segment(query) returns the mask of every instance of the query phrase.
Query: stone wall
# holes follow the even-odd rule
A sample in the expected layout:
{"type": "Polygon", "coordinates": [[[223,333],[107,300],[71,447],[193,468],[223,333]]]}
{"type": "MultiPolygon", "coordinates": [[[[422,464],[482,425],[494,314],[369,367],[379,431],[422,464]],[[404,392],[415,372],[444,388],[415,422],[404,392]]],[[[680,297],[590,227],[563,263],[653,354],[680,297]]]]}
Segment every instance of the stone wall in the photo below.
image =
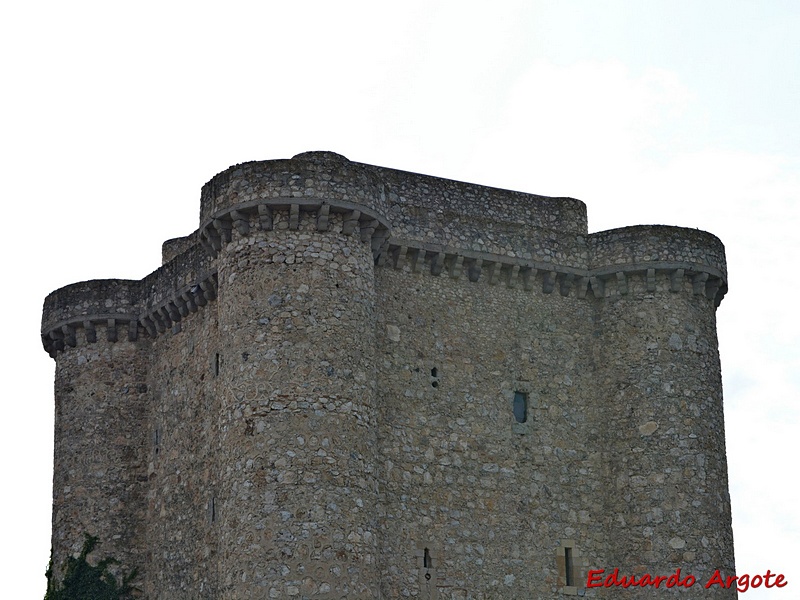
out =
{"type": "Polygon", "coordinates": [[[86,533],[101,538],[95,553],[101,556],[114,556],[128,572],[137,567],[143,578],[149,577],[148,542],[145,534],[147,481],[146,464],[146,416],[152,401],[147,376],[148,359],[145,342],[108,341],[104,325],[98,325],[96,339],[89,343],[83,335],[87,330],[78,331],[75,347],[68,346],[58,353],[55,380],[55,426],[52,553],[56,577],[60,577],[67,556],[79,554],[86,533]]]}
{"type": "Polygon", "coordinates": [[[383,597],[426,596],[427,573],[441,598],[511,598],[552,597],[564,583],[559,579],[555,551],[561,541],[580,537],[582,550],[602,559],[605,554],[602,493],[603,467],[592,431],[599,408],[593,405],[591,355],[584,351],[592,329],[592,303],[535,290],[493,288],[487,283],[411,274],[407,271],[384,270],[379,273],[381,295],[379,373],[381,393],[380,442],[385,474],[382,497],[384,554],[383,597]],[[527,417],[523,424],[514,419],[514,392],[527,394],[527,417]],[[434,568],[423,568],[421,552],[428,547],[434,568]]]}
{"type": "Polygon", "coordinates": [[[218,331],[217,312],[211,305],[182,319],[179,330],[171,330],[153,340],[149,377],[152,401],[147,419],[143,424],[147,432],[147,471],[149,483],[147,501],[147,535],[152,575],[145,580],[145,597],[154,600],[169,600],[175,598],[211,599],[218,598],[218,550],[220,531],[216,515],[215,498],[220,473],[217,464],[219,441],[220,388],[217,375],[218,331]]]}

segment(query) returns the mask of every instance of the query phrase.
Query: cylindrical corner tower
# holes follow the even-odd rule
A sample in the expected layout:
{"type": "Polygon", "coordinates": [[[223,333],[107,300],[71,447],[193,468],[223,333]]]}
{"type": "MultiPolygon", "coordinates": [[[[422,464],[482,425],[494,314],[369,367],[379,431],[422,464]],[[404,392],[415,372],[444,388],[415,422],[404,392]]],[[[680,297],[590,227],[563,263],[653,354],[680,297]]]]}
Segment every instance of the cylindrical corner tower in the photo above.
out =
{"type": "Polygon", "coordinates": [[[144,421],[148,397],[145,340],[138,339],[137,307],[139,282],[118,280],[84,282],[63,288],[49,295],[45,301],[42,332],[44,345],[56,362],[55,385],[55,439],[53,495],[52,560],[55,581],[61,580],[66,559],[80,552],[85,535],[98,537],[95,557],[116,559],[123,572],[144,571],[144,557],[138,554],[142,546],[146,470],[144,421]]]}
{"type": "MultiPolygon", "coordinates": [[[[668,227],[641,226],[592,234],[590,242],[596,277],[593,284],[598,300],[594,351],[598,368],[597,385],[606,407],[605,429],[609,469],[606,493],[609,565],[590,567],[610,571],[618,567],[620,576],[668,576],[680,570],[684,587],[696,579],[691,588],[691,598],[735,597],[736,590],[703,589],[716,569],[734,575],[732,533],[727,478],[720,366],[716,335],[715,310],[726,288],[724,247],[716,237],[702,231],[668,227]]],[[[640,588],[643,597],[651,597],[654,591],[651,586],[640,588]]],[[[618,589],[600,589],[604,594],[616,597],[618,589]]],[[[633,588],[624,591],[637,598],[633,588]]]]}
{"type": "Polygon", "coordinates": [[[219,344],[215,367],[222,396],[219,430],[218,481],[213,513],[220,529],[219,576],[221,599],[303,596],[338,598],[373,598],[378,596],[376,503],[378,498],[375,415],[376,385],[374,369],[374,258],[388,232],[382,213],[380,190],[354,165],[332,153],[309,153],[288,161],[251,163],[232,168],[211,180],[204,188],[201,233],[208,248],[217,256],[219,344]]]}

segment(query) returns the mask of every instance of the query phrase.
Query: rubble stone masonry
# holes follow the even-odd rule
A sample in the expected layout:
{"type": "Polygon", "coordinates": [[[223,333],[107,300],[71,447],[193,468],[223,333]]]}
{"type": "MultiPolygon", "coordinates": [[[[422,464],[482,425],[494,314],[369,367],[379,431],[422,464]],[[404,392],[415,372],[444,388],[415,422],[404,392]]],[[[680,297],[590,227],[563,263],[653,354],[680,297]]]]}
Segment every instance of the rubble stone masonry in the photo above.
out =
{"type": "MultiPolygon", "coordinates": [[[[44,302],[42,344],[56,361],[53,556],[57,576],[66,557],[79,552],[85,531],[101,539],[96,555],[113,555],[124,569],[137,569],[142,598],[165,600],[300,598],[538,599],[571,596],[615,598],[620,590],[586,585],[590,569],[640,576],[694,575],[691,598],[735,597],[736,591],[702,586],[717,569],[732,576],[734,568],[715,311],[727,289],[724,249],[718,238],[699,230],[643,225],[588,235],[585,204],[575,199],[535,196],[355,163],[331,152],[308,152],[287,160],[244,163],[220,173],[202,188],[200,228],[189,236],[164,242],[162,267],[141,281],[109,280],[78,283],[55,291],[44,302]]],[[[661,587],[624,590],[631,599],[675,594],[661,587]]]]}

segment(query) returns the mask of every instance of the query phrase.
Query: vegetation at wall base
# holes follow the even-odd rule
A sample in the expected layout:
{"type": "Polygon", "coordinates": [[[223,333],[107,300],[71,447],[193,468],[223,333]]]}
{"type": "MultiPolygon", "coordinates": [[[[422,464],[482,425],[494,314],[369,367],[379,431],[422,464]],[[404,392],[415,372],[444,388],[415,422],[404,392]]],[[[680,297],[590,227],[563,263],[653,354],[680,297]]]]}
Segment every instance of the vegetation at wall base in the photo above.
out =
{"type": "Polygon", "coordinates": [[[63,580],[60,585],[53,580],[52,561],[46,572],[48,585],[44,600],[128,600],[134,597],[132,593],[137,590],[130,583],[136,575],[136,570],[122,577],[122,582],[118,581],[116,576],[108,569],[110,565],[119,564],[114,558],[105,558],[93,566],[86,561],[87,557],[97,545],[100,538],[84,533],[85,539],[80,555],[76,557],[69,557],[65,563],[63,580]]]}

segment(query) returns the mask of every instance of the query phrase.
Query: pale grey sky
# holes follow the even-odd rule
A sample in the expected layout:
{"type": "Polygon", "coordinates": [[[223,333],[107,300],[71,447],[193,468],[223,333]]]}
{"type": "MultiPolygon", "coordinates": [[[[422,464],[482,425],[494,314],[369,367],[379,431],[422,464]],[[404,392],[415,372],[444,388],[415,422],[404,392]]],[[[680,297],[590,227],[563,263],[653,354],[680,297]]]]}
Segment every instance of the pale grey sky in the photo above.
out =
{"type": "Polygon", "coordinates": [[[3,309],[7,324],[2,356],[7,375],[0,429],[4,483],[0,503],[7,522],[1,561],[8,598],[42,598],[49,547],[52,462],[53,364],[37,340],[41,306],[46,293],[74,281],[107,277],[141,278],[159,266],[161,241],[196,229],[200,186],[214,174],[239,161],[289,157],[305,150],[330,149],[357,161],[541,194],[578,197],[588,204],[591,231],[645,222],[703,228],[719,236],[727,247],[730,291],[718,312],[726,407],[726,426],[738,572],[783,572],[790,583],[784,590],[749,590],[747,598],[796,598],[800,587],[800,495],[794,482],[794,462],[800,451],[797,403],[800,387],[795,271],[800,254],[800,78],[800,4],[792,1],[651,1],[403,2],[141,2],[127,5],[104,2],[32,2],[0,8],[0,147],[6,215],[3,309]]]}

